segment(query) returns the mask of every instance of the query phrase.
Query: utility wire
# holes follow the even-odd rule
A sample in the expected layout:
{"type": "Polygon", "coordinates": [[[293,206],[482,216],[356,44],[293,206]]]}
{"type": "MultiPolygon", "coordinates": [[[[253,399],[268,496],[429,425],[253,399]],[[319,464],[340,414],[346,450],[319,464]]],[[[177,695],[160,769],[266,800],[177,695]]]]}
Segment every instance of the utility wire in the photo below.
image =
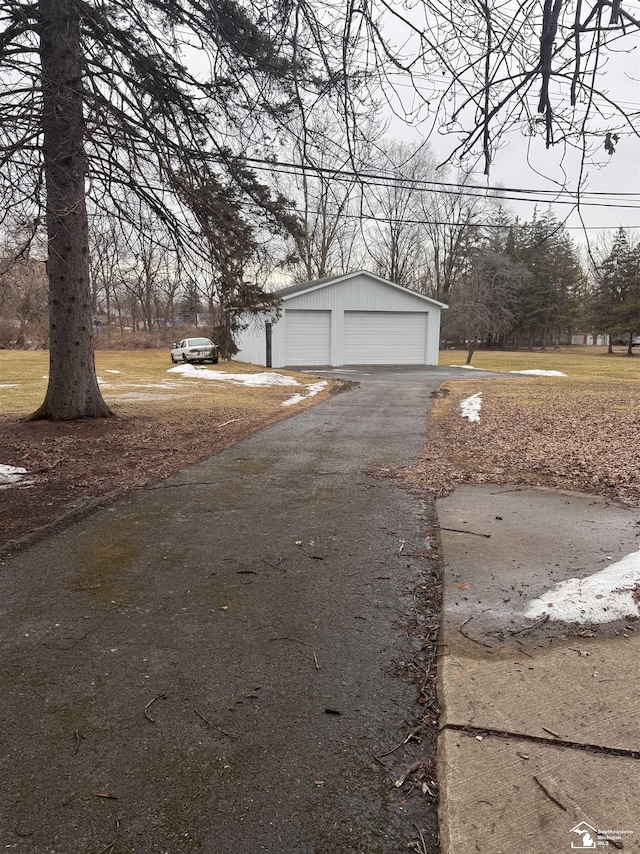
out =
{"type": "MultiPolygon", "coordinates": [[[[331,176],[345,176],[360,181],[371,179],[386,182],[395,182],[396,186],[405,185],[424,186],[427,190],[430,186],[451,188],[455,190],[468,189],[483,192],[487,190],[500,193],[509,192],[538,195],[543,194],[554,197],[567,194],[577,201],[585,196],[604,196],[611,199],[618,197],[636,197],[640,202],[640,191],[579,191],[564,189],[535,189],[492,185],[480,186],[441,181],[423,178],[412,178],[401,176],[385,169],[380,172],[348,170],[342,167],[325,167],[316,165],[253,157],[243,156],[239,158],[244,162],[258,165],[252,168],[259,169],[260,164],[268,168],[258,171],[276,171],[290,168],[302,176],[307,172],[325,173],[331,176]]],[[[216,161],[221,160],[217,154],[209,157],[216,161]]],[[[548,199],[537,199],[546,203],[548,199]]]]}
{"type": "MultiPolygon", "coordinates": [[[[579,199],[563,199],[552,197],[544,198],[534,197],[526,198],[504,194],[509,193],[531,194],[536,192],[549,193],[553,191],[538,191],[522,188],[478,187],[419,179],[408,179],[348,170],[283,162],[274,163],[258,158],[243,158],[247,163],[259,164],[254,167],[259,171],[267,171],[299,177],[306,172],[325,174],[335,180],[344,183],[360,183],[366,186],[413,190],[417,192],[430,192],[438,194],[462,196],[478,199],[490,199],[498,201],[514,201],[545,204],[579,205],[583,207],[597,207],[640,210],[640,197],[639,204],[620,204],[609,201],[584,201],[581,193],[579,199]],[[500,195],[486,193],[488,189],[500,195]]],[[[571,195],[571,191],[556,191],[555,196],[562,194],[571,195]]],[[[629,193],[628,196],[640,196],[638,193],[629,193]]]]}
{"type": "MultiPolygon", "coordinates": [[[[281,167],[294,168],[301,171],[306,170],[349,175],[358,177],[362,176],[385,180],[396,180],[398,176],[392,172],[384,171],[380,173],[347,170],[340,167],[335,168],[282,161],[275,161],[264,158],[257,158],[243,157],[245,161],[253,163],[264,164],[270,167],[281,167]]],[[[476,189],[485,190],[515,192],[534,194],[546,194],[553,195],[564,194],[577,195],[576,191],[568,190],[552,190],[525,188],[504,187],[489,185],[476,189]]],[[[402,178],[403,183],[432,185],[455,188],[474,188],[473,185],[464,185],[452,182],[436,181],[429,179],[402,178]]],[[[585,191],[582,195],[601,195],[609,197],[620,196],[635,196],[640,198],[640,191],[633,192],[629,191],[585,191]]]]}
{"type": "MultiPolygon", "coordinates": [[[[368,220],[385,224],[412,225],[423,225],[451,227],[480,228],[497,228],[507,230],[512,227],[521,228],[524,224],[518,223],[501,224],[492,222],[474,223],[467,223],[422,219],[415,219],[379,216],[365,213],[350,214],[335,210],[334,215],[341,219],[368,220]]],[[[621,226],[617,225],[603,226],[570,226],[562,225],[562,229],[568,230],[589,231],[618,230],[621,226]]],[[[303,214],[302,210],[293,206],[285,207],[281,209],[294,214],[303,214]]],[[[626,231],[640,229],[640,224],[622,227],[626,231]]],[[[247,203],[246,207],[263,210],[257,203],[247,203]]]]}

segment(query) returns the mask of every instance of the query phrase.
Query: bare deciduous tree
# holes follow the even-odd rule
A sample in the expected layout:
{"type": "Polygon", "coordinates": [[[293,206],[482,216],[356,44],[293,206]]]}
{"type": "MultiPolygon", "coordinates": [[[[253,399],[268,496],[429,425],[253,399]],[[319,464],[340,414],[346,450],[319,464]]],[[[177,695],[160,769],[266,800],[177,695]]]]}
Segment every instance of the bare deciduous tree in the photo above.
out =
{"type": "Polygon", "coordinates": [[[250,150],[266,151],[280,133],[286,134],[293,117],[334,92],[346,112],[354,95],[334,71],[354,48],[342,43],[340,26],[334,34],[326,13],[321,26],[313,10],[305,4],[283,4],[275,8],[265,0],[249,6],[237,0],[205,4],[192,0],[126,2],[120,0],[7,0],[0,11],[0,72],[6,84],[0,94],[0,218],[17,207],[29,215],[34,231],[44,222],[47,231],[50,291],[50,373],[46,399],[34,417],[64,419],[110,415],[97,386],[92,348],[91,301],[86,192],[95,208],[129,221],[132,200],[146,209],[146,215],[160,221],[183,252],[196,250],[192,216],[180,201],[180,190],[186,180],[195,183],[206,169],[230,176],[248,203],[270,211],[270,198],[241,163],[240,156],[250,150]],[[196,63],[190,72],[187,59],[196,63]]]}
{"type": "Polygon", "coordinates": [[[376,164],[378,170],[387,175],[388,179],[368,187],[367,208],[373,217],[365,228],[365,243],[377,273],[401,285],[416,286],[427,257],[427,248],[421,197],[428,190],[426,182],[433,180],[436,165],[428,150],[421,147],[393,141],[381,145],[376,164]]]}

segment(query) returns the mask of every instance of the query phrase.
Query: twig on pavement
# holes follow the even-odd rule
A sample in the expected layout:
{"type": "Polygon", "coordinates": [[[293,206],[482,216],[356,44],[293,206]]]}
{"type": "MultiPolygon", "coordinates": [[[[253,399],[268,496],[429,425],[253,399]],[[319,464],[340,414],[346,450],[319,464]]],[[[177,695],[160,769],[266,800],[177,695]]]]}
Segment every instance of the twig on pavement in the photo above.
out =
{"type": "Polygon", "coordinates": [[[71,756],[75,756],[78,752],[81,741],[85,736],[78,730],[74,730],[74,736],[76,740],[75,747],[71,756]]]}
{"type": "Polygon", "coordinates": [[[420,725],[407,734],[405,738],[397,745],[390,750],[382,754],[378,754],[375,758],[380,759],[390,755],[407,743],[421,730],[424,728],[424,724],[420,725]]]}
{"type": "Polygon", "coordinates": [[[419,835],[422,846],[423,854],[428,854],[428,853],[425,840],[422,832],[418,825],[414,823],[414,826],[419,835]]]}
{"type": "Polygon", "coordinates": [[[402,787],[406,780],[416,771],[423,767],[424,763],[422,760],[414,763],[395,781],[394,786],[398,788],[402,787]]]}
{"type": "Polygon", "coordinates": [[[155,719],[150,715],[148,711],[151,706],[158,700],[163,699],[167,699],[167,694],[161,694],[152,699],[145,707],[144,712],[145,717],[151,722],[155,724],[155,719]]]}
{"type": "Polygon", "coordinates": [[[119,816],[116,820],[116,831],[113,840],[97,852],[97,854],[106,854],[107,851],[110,854],[112,854],[113,849],[118,839],[120,826],[120,819],[119,816]]]}
{"type": "Polygon", "coordinates": [[[521,634],[528,631],[545,622],[549,619],[549,614],[545,614],[544,616],[533,623],[518,630],[512,631],[511,630],[510,635],[516,635],[521,634]]]}
{"type": "Polygon", "coordinates": [[[558,738],[562,737],[556,732],[551,729],[544,726],[542,726],[542,729],[546,732],[552,735],[557,738],[558,738]]]}
{"type": "Polygon", "coordinates": [[[474,616],[470,616],[462,623],[458,630],[463,636],[471,641],[479,644],[489,649],[493,649],[493,646],[481,640],[475,638],[469,635],[463,631],[464,626],[472,620],[474,616]]]}
{"type": "Polygon", "coordinates": [[[560,808],[566,812],[568,811],[566,806],[552,794],[538,778],[534,774],[533,778],[536,783],[548,798],[560,808]]]}
{"type": "Polygon", "coordinates": [[[238,739],[238,736],[232,734],[222,729],[207,719],[198,709],[194,708],[194,713],[210,727],[224,735],[232,739],[238,739]]]}
{"type": "Polygon", "coordinates": [[[491,538],[491,534],[481,533],[468,530],[440,526],[436,526],[439,530],[466,534],[473,535],[485,538],[491,538]]]}

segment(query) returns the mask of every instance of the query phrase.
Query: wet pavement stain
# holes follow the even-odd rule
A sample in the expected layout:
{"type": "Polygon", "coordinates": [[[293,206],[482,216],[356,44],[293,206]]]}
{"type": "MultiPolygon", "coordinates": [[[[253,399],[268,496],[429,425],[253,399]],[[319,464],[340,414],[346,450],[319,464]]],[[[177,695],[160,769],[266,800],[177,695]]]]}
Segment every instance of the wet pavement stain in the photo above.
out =
{"type": "Polygon", "coordinates": [[[77,569],[72,583],[77,589],[86,591],[94,601],[103,605],[116,601],[121,603],[130,598],[130,588],[127,583],[126,572],[136,561],[139,551],[135,538],[136,534],[136,522],[132,520],[108,519],[97,526],[90,541],[82,545],[76,552],[71,554],[70,559],[77,569]]]}

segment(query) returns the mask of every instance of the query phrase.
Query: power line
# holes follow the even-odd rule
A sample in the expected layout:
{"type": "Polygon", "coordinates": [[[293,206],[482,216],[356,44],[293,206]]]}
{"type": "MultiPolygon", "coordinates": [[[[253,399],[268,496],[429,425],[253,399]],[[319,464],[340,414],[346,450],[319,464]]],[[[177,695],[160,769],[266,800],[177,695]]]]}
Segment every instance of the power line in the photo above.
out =
{"type": "MultiPolygon", "coordinates": [[[[571,191],[559,191],[535,190],[526,188],[476,187],[445,182],[432,181],[427,179],[414,179],[334,168],[285,162],[273,162],[263,158],[243,158],[247,163],[256,164],[255,169],[300,177],[306,172],[314,172],[326,175],[334,180],[350,183],[359,183],[369,186],[404,189],[448,195],[464,196],[479,199],[490,199],[498,201],[514,201],[545,204],[560,204],[587,207],[598,207],[624,209],[640,209],[640,204],[623,204],[601,201],[583,201],[583,193],[569,199],[556,198],[560,195],[572,195],[571,191]],[[548,198],[511,196],[504,193],[516,193],[525,194],[542,193],[547,194],[548,198]],[[487,190],[500,195],[489,195],[487,190]]],[[[614,195],[640,197],[640,193],[597,193],[610,199],[614,195]]]]}
{"type": "MultiPolygon", "coordinates": [[[[245,161],[275,166],[292,167],[301,170],[308,169],[320,172],[339,173],[357,176],[361,174],[367,176],[389,180],[393,180],[397,177],[393,173],[379,174],[368,172],[359,173],[354,171],[337,168],[323,167],[283,161],[274,161],[262,158],[254,158],[244,157],[245,161]]],[[[502,187],[489,185],[477,189],[485,190],[542,194],[556,195],[560,193],[575,195],[575,191],[567,190],[556,191],[552,190],[525,188],[502,187]]],[[[403,178],[404,183],[427,184],[434,184],[440,186],[456,188],[461,188],[472,186],[448,182],[423,179],[403,178]]],[[[618,196],[635,196],[640,197],[640,192],[619,191],[585,191],[585,195],[601,195],[609,197],[618,196]]]]}
{"type": "MultiPolygon", "coordinates": [[[[507,230],[511,227],[523,227],[520,223],[503,224],[490,222],[478,223],[466,223],[445,221],[378,216],[374,214],[361,213],[357,214],[350,214],[339,211],[334,211],[335,216],[344,219],[368,220],[385,224],[410,225],[424,225],[450,227],[460,227],[482,229],[498,228],[507,230]]],[[[591,231],[618,230],[621,226],[617,225],[603,226],[567,226],[562,224],[560,229],[557,228],[551,231],[566,230],[591,231]]],[[[303,213],[300,209],[292,206],[280,208],[291,213],[303,213]]],[[[247,203],[246,206],[264,212],[263,208],[256,203],[247,203]]],[[[623,227],[625,231],[640,229],[640,224],[623,227]]],[[[551,235],[546,235],[545,240],[551,235]]]]}

